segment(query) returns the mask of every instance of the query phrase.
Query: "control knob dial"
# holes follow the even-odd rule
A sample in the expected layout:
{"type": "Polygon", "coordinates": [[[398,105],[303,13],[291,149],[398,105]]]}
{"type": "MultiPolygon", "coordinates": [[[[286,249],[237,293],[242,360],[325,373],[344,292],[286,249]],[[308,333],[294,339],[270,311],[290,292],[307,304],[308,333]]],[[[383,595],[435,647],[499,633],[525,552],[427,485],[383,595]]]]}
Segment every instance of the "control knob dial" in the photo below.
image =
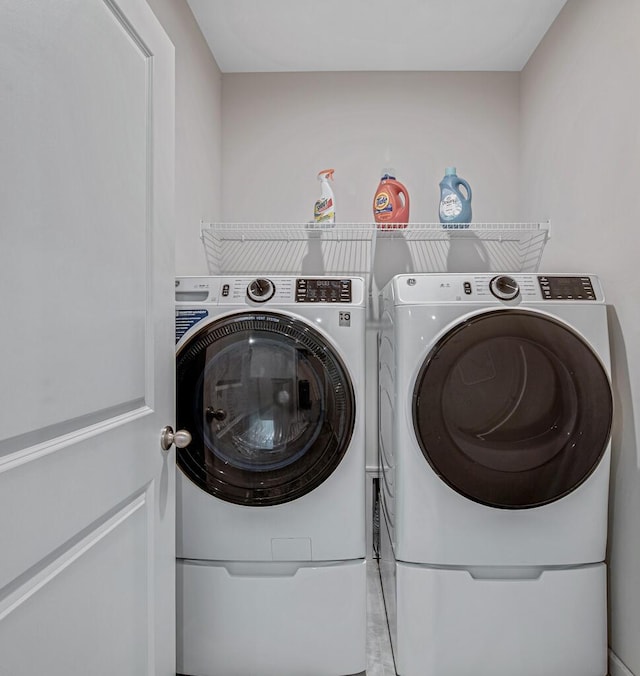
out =
{"type": "Polygon", "coordinates": [[[490,291],[498,299],[506,301],[515,299],[520,294],[520,289],[517,281],[511,277],[506,275],[501,275],[493,278],[490,282],[490,291]]]}
{"type": "Polygon", "coordinates": [[[271,280],[264,278],[257,278],[250,283],[247,288],[247,295],[252,301],[260,303],[265,302],[271,298],[272,298],[275,292],[275,287],[271,280]]]}

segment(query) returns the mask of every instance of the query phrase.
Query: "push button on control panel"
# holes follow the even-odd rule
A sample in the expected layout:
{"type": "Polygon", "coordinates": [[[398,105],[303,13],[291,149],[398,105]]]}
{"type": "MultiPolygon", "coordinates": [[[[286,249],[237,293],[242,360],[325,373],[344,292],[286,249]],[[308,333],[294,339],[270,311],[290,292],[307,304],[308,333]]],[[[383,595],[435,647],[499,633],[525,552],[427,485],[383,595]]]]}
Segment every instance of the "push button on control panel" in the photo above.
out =
{"type": "Polygon", "coordinates": [[[470,282],[466,281],[465,281],[463,285],[464,292],[467,296],[472,294],[472,287],[470,282]]]}

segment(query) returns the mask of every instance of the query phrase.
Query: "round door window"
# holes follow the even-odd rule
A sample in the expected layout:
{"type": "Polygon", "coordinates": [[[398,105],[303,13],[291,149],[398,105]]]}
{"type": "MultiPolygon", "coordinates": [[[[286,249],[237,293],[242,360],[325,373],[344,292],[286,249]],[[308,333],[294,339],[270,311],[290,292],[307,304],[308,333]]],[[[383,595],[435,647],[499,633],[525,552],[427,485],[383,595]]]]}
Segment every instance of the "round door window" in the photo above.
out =
{"type": "Polygon", "coordinates": [[[273,505],[293,500],[311,491],[331,475],[345,454],[353,432],[355,410],[353,388],[343,363],[325,339],[309,324],[275,313],[254,314],[249,313],[222,318],[206,326],[181,349],[177,356],[177,425],[191,432],[194,441],[186,448],[178,451],[177,464],[192,481],[210,494],[233,503],[249,505],[273,505]]]}
{"type": "Polygon", "coordinates": [[[518,310],[502,310],[471,317],[446,334],[429,353],[418,375],[413,395],[413,420],[418,441],[423,454],[436,473],[456,491],[474,501],[494,507],[516,509],[540,506],[562,498],[583,483],[596,468],[606,449],[610,435],[613,407],[609,379],[600,361],[582,338],[562,323],[546,316],[518,310]]]}

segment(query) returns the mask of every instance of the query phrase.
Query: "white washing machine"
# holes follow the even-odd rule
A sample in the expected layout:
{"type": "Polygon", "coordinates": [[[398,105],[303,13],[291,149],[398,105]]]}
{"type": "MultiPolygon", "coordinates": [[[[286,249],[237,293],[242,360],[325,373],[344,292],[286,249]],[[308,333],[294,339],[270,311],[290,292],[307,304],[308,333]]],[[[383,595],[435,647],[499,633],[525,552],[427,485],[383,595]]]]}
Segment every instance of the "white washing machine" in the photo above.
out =
{"type": "Polygon", "coordinates": [[[399,676],[604,676],[606,672],[606,576],[605,557],[612,411],[607,314],[602,288],[597,278],[589,275],[483,274],[400,274],[384,288],[379,350],[382,580],[399,676]]]}
{"type": "Polygon", "coordinates": [[[366,614],[364,388],[365,287],[362,278],[228,277],[188,277],[176,279],[177,397],[177,425],[191,433],[192,442],[177,454],[177,540],[178,672],[192,676],[341,676],[365,671],[366,614]]]}

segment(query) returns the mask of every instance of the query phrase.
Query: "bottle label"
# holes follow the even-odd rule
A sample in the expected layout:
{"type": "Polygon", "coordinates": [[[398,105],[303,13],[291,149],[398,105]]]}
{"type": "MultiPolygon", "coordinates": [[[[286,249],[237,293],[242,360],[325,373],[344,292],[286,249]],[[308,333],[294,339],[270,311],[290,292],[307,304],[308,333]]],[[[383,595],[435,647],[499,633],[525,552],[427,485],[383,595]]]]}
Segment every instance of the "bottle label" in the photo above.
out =
{"type": "Polygon", "coordinates": [[[326,221],[334,217],[333,200],[329,196],[316,201],[314,211],[314,217],[316,222],[326,221]]]}
{"type": "Polygon", "coordinates": [[[376,196],[374,202],[376,215],[387,213],[391,213],[393,210],[393,206],[390,200],[390,198],[387,192],[381,191],[376,196]]]}
{"type": "Polygon", "coordinates": [[[444,191],[440,204],[440,215],[444,218],[454,218],[460,215],[462,211],[462,203],[458,196],[454,193],[449,191],[444,191]]]}

